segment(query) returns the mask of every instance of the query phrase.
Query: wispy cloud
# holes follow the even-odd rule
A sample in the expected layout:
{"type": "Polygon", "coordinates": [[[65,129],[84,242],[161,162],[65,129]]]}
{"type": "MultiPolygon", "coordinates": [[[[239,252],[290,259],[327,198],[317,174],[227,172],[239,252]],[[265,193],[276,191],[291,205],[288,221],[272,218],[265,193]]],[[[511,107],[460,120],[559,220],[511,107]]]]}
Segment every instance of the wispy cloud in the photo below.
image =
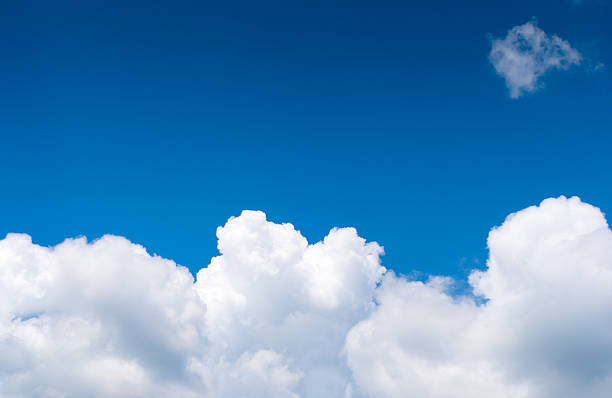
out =
{"type": "Polygon", "coordinates": [[[566,70],[575,65],[579,65],[582,61],[582,55],[566,41],[555,35],[550,36],[536,25],[536,21],[531,21],[522,25],[513,27],[505,37],[492,40],[492,46],[489,58],[497,73],[505,79],[511,98],[517,98],[528,92],[532,92],[542,87],[541,77],[551,70],[566,70]]]}

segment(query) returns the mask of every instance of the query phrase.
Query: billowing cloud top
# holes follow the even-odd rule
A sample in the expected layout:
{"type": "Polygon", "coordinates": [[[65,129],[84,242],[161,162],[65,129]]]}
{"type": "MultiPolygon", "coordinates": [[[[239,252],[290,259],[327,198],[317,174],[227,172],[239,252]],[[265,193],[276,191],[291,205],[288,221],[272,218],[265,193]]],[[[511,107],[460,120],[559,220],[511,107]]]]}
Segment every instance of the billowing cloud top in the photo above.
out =
{"type": "Polygon", "coordinates": [[[29,236],[12,234],[0,241],[0,397],[375,397],[515,397],[536,398],[569,397],[604,398],[612,389],[612,234],[601,211],[574,198],[559,197],[511,215],[489,234],[488,270],[472,272],[469,280],[475,295],[452,296],[449,292],[453,279],[433,276],[426,283],[410,280],[387,271],[381,264],[382,247],[359,237],[353,228],[333,229],[323,241],[311,245],[292,225],[270,223],[261,212],[246,211],[217,230],[220,255],[198,273],[195,283],[189,272],[171,261],[149,255],[144,248],[114,235],[89,243],[84,238],[67,240],[51,249],[33,244],[29,236]]]}
{"type": "Polygon", "coordinates": [[[565,70],[572,66],[580,64],[582,60],[581,54],[566,41],[555,35],[550,36],[537,26],[535,21],[531,21],[522,25],[513,27],[504,39],[496,39],[492,41],[492,46],[489,58],[497,73],[505,79],[511,98],[517,98],[528,92],[533,92],[542,86],[540,79],[547,71],[556,69],[565,70]]]}

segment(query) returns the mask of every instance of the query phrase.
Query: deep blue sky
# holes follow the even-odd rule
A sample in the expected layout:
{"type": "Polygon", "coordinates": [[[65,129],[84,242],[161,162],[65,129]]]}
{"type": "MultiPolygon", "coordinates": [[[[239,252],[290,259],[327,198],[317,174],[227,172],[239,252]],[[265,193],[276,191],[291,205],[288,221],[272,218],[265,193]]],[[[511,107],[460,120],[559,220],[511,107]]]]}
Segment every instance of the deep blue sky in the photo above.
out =
{"type": "Polygon", "coordinates": [[[355,226],[363,237],[377,241],[386,247],[385,265],[405,274],[415,269],[426,273],[464,275],[475,259],[486,260],[486,235],[510,213],[554,195],[575,195],[612,213],[612,195],[610,150],[612,143],[612,24],[611,5],[605,0],[585,0],[580,6],[569,1],[492,1],[342,2],[169,2],[5,2],[0,8],[0,130],[0,233],[27,232],[40,244],[49,245],[80,234],[92,239],[107,233],[120,234],[194,270],[206,264],[216,252],[215,228],[243,209],[262,209],[272,221],[292,222],[311,242],[321,239],[333,226],[355,226]],[[543,30],[566,39],[590,61],[608,65],[597,73],[583,67],[547,75],[544,89],[513,101],[487,59],[491,36],[498,37],[535,16],[543,30]]]}

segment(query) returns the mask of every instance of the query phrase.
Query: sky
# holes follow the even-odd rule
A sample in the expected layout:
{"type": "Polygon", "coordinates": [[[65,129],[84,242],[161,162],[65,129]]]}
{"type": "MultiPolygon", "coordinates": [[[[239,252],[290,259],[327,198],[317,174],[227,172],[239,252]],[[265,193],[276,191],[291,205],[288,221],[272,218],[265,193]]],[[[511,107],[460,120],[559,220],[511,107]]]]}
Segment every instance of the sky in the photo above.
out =
{"type": "Polygon", "coordinates": [[[91,240],[108,233],[124,236],[197,272],[216,254],[215,228],[244,209],[264,210],[271,220],[291,222],[311,241],[320,240],[333,227],[354,226],[362,235],[385,246],[384,264],[398,272],[461,275],[486,259],[486,232],[512,212],[552,196],[577,195],[609,212],[612,206],[609,172],[611,82],[610,3],[592,0],[576,3],[561,0],[512,2],[379,2],[375,7],[369,2],[145,2],[13,2],[2,5],[0,78],[2,83],[0,168],[1,176],[0,233],[27,232],[41,245],[57,244],[67,237],[86,236],[91,240]],[[544,87],[513,99],[488,58],[492,40],[504,37],[510,29],[535,19],[542,30],[568,41],[584,57],[582,63],[565,71],[549,71],[541,80],[544,87]]]}
{"type": "Polygon", "coordinates": [[[0,394],[5,398],[31,397],[390,398],[575,398],[607,398],[612,387],[612,234],[605,215],[612,211],[611,117],[612,9],[608,0],[430,2],[168,2],[5,2],[0,8],[0,394]]]}

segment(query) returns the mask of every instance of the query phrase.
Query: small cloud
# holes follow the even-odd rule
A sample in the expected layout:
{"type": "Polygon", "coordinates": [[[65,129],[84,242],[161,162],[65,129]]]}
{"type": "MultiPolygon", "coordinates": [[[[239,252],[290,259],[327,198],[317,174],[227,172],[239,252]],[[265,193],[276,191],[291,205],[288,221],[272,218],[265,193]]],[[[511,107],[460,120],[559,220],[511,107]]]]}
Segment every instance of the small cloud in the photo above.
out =
{"type": "Polygon", "coordinates": [[[537,26],[537,22],[533,20],[522,25],[513,27],[505,37],[492,40],[492,46],[489,58],[497,73],[505,79],[511,98],[518,98],[527,92],[533,92],[542,87],[541,77],[551,69],[566,70],[575,65],[579,65],[583,59],[582,55],[565,40],[555,35],[550,36],[537,26]]]}
{"type": "Polygon", "coordinates": [[[597,63],[597,64],[593,66],[593,70],[596,71],[598,71],[604,69],[605,65],[603,62],[601,62],[597,63]]]}

